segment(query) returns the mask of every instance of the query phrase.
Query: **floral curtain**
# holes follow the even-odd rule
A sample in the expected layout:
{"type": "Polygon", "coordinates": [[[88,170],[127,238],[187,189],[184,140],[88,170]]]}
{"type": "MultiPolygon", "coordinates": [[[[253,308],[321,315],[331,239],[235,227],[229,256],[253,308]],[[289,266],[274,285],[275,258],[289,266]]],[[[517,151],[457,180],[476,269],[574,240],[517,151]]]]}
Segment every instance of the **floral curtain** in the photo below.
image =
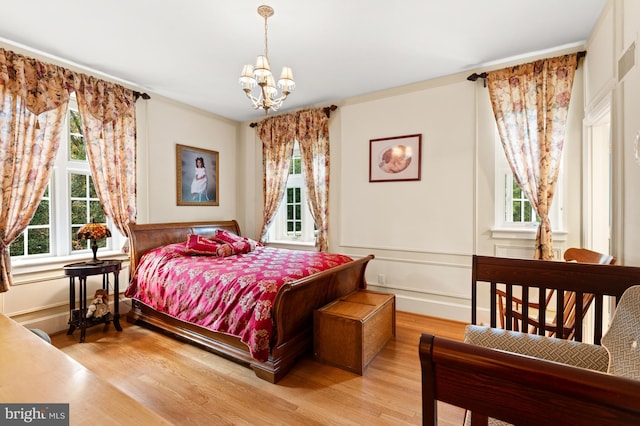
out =
{"type": "Polygon", "coordinates": [[[118,85],[83,74],[75,74],[74,85],[81,117],[90,167],[97,193],[107,216],[111,218],[121,234],[128,236],[128,223],[135,223],[136,217],[136,124],[135,103],[136,97],[133,91],[118,85]]]}
{"type": "Polygon", "coordinates": [[[282,199],[289,173],[289,168],[295,141],[296,119],[294,114],[286,114],[265,119],[258,124],[257,131],[259,137],[263,144],[263,159],[264,173],[263,184],[264,202],[263,223],[260,236],[260,241],[265,242],[268,231],[282,199]]]}
{"type": "Polygon", "coordinates": [[[554,259],[549,213],[554,194],[565,136],[565,131],[573,80],[577,63],[577,54],[572,54],[538,61],[487,73],[487,79],[491,101],[503,148],[515,179],[526,195],[541,220],[536,237],[535,259],[554,259]]]}
{"type": "Polygon", "coordinates": [[[318,230],[316,245],[319,251],[327,251],[328,245],[327,239],[328,229],[329,201],[329,164],[330,160],[329,149],[328,115],[321,109],[300,110],[297,114],[297,137],[300,147],[305,187],[310,211],[318,230]]]}
{"type": "Polygon", "coordinates": [[[73,74],[63,68],[41,62],[0,48],[0,183],[1,187],[0,220],[0,246],[2,250],[0,258],[0,292],[8,291],[12,283],[11,264],[8,246],[27,226],[35,213],[46,188],[60,141],[68,104],[69,94],[72,89],[73,74]]]}

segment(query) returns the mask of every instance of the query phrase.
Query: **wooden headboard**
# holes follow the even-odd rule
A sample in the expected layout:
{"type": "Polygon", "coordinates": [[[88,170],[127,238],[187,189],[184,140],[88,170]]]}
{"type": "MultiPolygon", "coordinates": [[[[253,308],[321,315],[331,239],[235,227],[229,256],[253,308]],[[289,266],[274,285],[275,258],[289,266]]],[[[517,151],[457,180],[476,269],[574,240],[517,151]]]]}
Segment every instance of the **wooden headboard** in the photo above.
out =
{"type": "Polygon", "coordinates": [[[154,224],[133,224],[129,225],[130,236],[130,271],[135,271],[140,259],[145,253],[154,248],[164,245],[187,240],[187,234],[209,235],[213,234],[215,230],[222,229],[241,235],[239,226],[236,220],[229,220],[225,221],[193,222],[158,223],[154,224]]]}

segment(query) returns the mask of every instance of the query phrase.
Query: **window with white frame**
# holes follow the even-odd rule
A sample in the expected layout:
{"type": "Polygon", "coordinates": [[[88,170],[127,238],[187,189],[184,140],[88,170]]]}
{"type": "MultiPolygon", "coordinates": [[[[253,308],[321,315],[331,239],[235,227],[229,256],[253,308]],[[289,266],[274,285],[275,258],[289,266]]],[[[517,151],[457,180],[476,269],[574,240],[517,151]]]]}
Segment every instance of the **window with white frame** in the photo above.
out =
{"type": "Polygon", "coordinates": [[[289,174],[283,200],[280,205],[268,233],[268,242],[292,242],[313,244],[315,241],[316,227],[308,208],[307,199],[304,187],[302,168],[302,164],[298,142],[296,141],[294,147],[294,152],[290,164],[289,174]]]}
{"type": "Polygon", "coordinates": [[[106,224],[112,231],[113,237],[97,242],[99,247],[110,249],[113,245],[114,238],[119,241],[123,238],[107,219],[97,195],[88,163],[85,140],[82,131],[81,120],[75,96],[71,97],[65,127],[66,138],[62,138],[48,186],[33,218],[28,226],[10,246],[10,254],[13,260],[33,259],[89,253],[89,241],[77,239],[76,233],[82,225],[92,221],[106,224]]]}
{"type": "MultiPolygon", "coordinates": [[[[539,224],[539,218],[536,214],[529,200],[519,186],[512,172],[507,160],[496,128],[495,147],[495,197],[496,201],[495,212],[495,230],[506,230],[536,231],[539,224]]],[[[551,206],[550,219],[553,230],[563,230],[562,215],[562,182],[563,168],[561,164],[553,201],[551,206]]]]}

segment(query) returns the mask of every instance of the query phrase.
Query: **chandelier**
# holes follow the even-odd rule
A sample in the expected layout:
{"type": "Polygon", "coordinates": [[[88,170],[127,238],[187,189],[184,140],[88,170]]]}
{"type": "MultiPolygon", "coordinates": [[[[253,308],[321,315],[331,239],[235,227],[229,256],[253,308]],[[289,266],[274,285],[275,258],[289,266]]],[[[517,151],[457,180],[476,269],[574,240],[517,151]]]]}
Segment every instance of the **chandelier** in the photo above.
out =
{"type": "Polygon", "coordinates": [[[271,110],[276,111],[280,108],[287,97],[295,87],[292,70],[289,66],[284,66],[279,80],[278,81],[278,86],[281,90],[281,94],[278,93],[270,66],[268,55],[268,50],[267,19],[273,15],[274,11],[272,7],[265,5],[260,5],[257,10],[259,15],[264,18],[264,31],[265,47],[264,54],[257,57],[255,66],[250,64],[244,65],[240,79],[240,82],[246,95],[250,100],[254,109],[264,109],[266,114],[271,110]],[[251,92],[258,85],[257,97],[251,92]]]}

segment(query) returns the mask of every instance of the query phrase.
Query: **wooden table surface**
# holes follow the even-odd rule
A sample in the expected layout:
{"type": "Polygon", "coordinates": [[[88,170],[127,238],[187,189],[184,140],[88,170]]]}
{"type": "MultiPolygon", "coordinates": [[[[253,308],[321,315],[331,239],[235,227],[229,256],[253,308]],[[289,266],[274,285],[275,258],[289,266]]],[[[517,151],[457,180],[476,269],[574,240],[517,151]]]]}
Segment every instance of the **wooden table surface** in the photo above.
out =
{"type": "Polygon", "coordinates": [[[4,315],[0,315],[0,403],[69,403],[69,416],[71,425],[89,424],[140,425],[159,425],[171,424],[152,411],[96,375],[55,347],[49,344],[24,327],[4,315]]]}

